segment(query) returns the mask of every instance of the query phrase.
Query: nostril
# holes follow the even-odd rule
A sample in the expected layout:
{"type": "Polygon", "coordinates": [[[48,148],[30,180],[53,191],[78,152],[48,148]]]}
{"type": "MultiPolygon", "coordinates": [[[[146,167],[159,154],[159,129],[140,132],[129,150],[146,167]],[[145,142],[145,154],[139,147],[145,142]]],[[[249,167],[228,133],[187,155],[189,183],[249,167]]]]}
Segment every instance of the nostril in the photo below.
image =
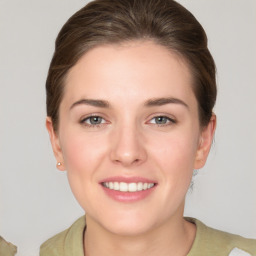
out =
{"type": "Polygon", "coordinates": [[[134,159],[134,160],[130,158],[131,159],[127,159],[127,158],[125,159],[116,159],[113,161],[117,164],[121,164],[126,166],[131,165],[138,164],[142,161],[138,158],[134,159]]]}
{"type": "Polygon", "coordinates": [[[137,143],[134,139],[130,139],[126,137],[124,138],[118,138],[117,142],[112,144],[111,150],[109,155],[112,162],[116,164],[121,164],[126,166],[134,164],[139,164],[145,161],[146,159],[146,151],[142,143],[137,143]]]}

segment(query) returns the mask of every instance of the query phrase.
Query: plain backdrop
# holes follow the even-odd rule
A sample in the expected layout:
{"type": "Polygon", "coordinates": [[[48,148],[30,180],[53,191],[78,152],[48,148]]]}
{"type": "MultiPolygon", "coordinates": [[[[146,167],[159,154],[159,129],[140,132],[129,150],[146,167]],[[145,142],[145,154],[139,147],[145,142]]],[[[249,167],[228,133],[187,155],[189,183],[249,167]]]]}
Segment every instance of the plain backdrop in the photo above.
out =
{"type": "MultiPolygon", "coordinates": [[[[45,81],[49,64],[53,53],[55,38],[62,25],[73,13],[85,5],[86,1],[76,0],[16,0],[12,1],[0,0],[0,235],[18,246],[19,256],[33,256],[38,254],[39,245],[48,238],[68,227],[76,218],[83,215],[83,211],[73,197],[68,184],[65,173],[58,172],[45,127],[45,81]]],[[[218,125],[214,144],[207,165],[201,169],[196,177],[193,191],[188,193],[185,215],[197,217],[210,226],[248,237],[256,237],[256,89],[256,2],[252,0],[180,0],[197,18],[205,28],[209,39],[209,47],[215,59],[218,71],[218,98],[215,110],[218,117],[218,125]]]]}

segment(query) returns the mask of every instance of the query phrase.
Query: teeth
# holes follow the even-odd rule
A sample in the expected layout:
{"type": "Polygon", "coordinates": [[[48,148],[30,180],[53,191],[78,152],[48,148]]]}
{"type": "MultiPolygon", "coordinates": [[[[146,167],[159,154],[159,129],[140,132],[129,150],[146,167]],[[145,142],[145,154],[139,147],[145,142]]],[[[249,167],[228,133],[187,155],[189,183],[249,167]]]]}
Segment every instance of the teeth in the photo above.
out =
{"type": "Polygon", "coordinates": [[[119,190],[123,192],[127,192],[128,190],[128,184],[123,182],[120,182],[119,190]]]}
{"type": "Polygon", "coordinates": [[[148,189],[153,187],[155,185],[151,183],[149,184],[148,185],[148,189]]]}
{"type": "Polygon", "coordinates": [[[141,183],[143,182],[134,183],[116,182],[105,182],[103,183],[102,183],[104,187],[108,188],[112,190],[115,190],[123,192],[133,192],[145,190],[149,189],[155,186],[155,184],[153,183],[141,183]]]}
{"type": "Polygon", "coordinates": [[[129,192],[133,192],[137,191],[137,184],[135,183],[129,183],[128,186],[128,190],[129,192]]]}
{"type": "Polygon", "coordinates": [[[119,190],[119,183],[118,182],[114,182],[114,188],[112,189],[116,190],[119,190]]]}
{"type": "Polygon", "coordinates": [[[113,182],[109,182],[108,184],[108,188],[113,189],[114,187],[114,186],[113,182]]]}

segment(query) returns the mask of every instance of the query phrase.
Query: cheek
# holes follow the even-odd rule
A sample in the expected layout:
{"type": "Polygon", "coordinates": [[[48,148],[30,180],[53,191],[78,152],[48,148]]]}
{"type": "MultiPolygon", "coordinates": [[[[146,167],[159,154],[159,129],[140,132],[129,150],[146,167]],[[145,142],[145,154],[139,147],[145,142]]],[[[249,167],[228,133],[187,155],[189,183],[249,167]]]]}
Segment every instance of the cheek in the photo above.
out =
{"type": "Polygon", "coordinates": [[[158,139],[156,146],[152,148],[151,155],[159,166],[158,167],[162,172],[164,182],[168,183],[170,187],[178,189],[184,189],[184,187],[188,187],[191,181],[192,176],[193,172],[193,168],[197,150],[197,136],[192,136],[191,131],[186,133],[176,133],[171,136],[158,139]]]}
{"type": "Polygon", "coordinates": [[[78,133],[79,132],[69,132],[62,137],[66,138],[62,140],[62,149],[65,165],[68,172],[78,172],[82,174],[81,172],[89,172],[94,169],[94,165],[97,165],[103,154],[104,148],[102,144],[102,140],[99,138],[87,135],[82,132],[78,133]]]}
{"type": "Polygon", "coordinates": [[[193,136],[189,134],[180,133],[182,134],[175,133],[170,136],[163,137],[157,140],[154,144],[155,146],[151,148],[153,149],[152,154],[158,157],[159,161],[161,161],[164,166],[193,166],[197,150],[197,136],[193,136]]]}
{"type": "Polygon", "coordinates": [[[70,171],[74,172],[78,171],[78,172],[82,170],[84,165],[85,166],[88,164],[90,156],[89,154],[90,152],[87,147],[85,147],[82,139],[80,138],[74,137],[68,138],[67,136],[64,145],[63,143],[62,149],[65,165],[68,172],[70,171]]]}
{"type": "Polygon", "coordinates": [[[91,202],[90,198],[95,198],[95,195],[97,195],[97,191],[95,191],[95,186],[93,186],[97,180],[97,171],[104,155],[105,150],[100,139],[92,136],[87,136],[82,132],[70,132],[63,135],[62,145],[62,150],[69,183],[72,191],[77,200],[84,209],[90,208],[90,202],[91,202]]]}

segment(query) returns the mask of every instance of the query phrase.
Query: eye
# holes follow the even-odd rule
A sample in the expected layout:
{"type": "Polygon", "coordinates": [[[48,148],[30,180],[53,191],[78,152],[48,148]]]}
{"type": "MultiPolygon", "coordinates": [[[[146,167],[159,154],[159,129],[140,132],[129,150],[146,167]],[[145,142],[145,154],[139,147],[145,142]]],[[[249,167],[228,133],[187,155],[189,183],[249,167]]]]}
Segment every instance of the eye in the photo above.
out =
{"type": "Polygon", "coordinates": [[[100,116],[90,116],[88,117],[87,117],[81,120],[80,123],[84,124],[88,126],[98,126],[102,124],[106,123],[106,120],[100,116]]]}
{"type": "Polygon", "coordinates": [[[176,122],[175,120],[165,116],[157,116],[153,118],[148,122],[151,124],[161,125],[165,125],[177,123],[176,122]]]}

